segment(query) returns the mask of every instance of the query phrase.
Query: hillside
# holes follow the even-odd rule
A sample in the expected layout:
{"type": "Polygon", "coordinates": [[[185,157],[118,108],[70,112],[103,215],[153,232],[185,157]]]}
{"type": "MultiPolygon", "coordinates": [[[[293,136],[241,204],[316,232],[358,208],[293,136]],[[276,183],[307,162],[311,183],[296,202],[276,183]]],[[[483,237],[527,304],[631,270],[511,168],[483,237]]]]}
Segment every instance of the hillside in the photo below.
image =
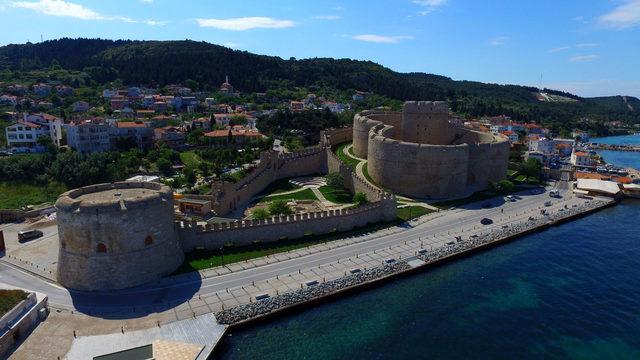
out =
{"type": "Polygon", "coordinates": [[[640,123],[640,100],[630,97],[581,98],[575,95],[544,88],[544,93],[557,99],[566,98],[573,101],[539,101],[539,89],[525,86],[489,84],[470,81],[455,81],[447,77],[423,73],[399,73],[370,61],[360,61],[345,59],[318,58],[299,60],[253,54],[203,42],[188,41],[118,41],[95,39],[59,39],[36,44],[8,45],[0,48],[0,61],[1,79],[6,82],[24,80],[29,73],[29,79],[45,80],[50,69],[70,71],[65,75],[91,86],[100,86],[119,78],[124,84],[158,86],[176,83],[184,83],[188,80],[202,90],[215,89],[228,74],[235,87],[244,92],[263,92],[267,90],[304,88],[310,91],[335,91],[342,96],[356,90],[368,91],[396,100],[428,99],[449,101],[453,110],[473,116],[506,114],[523,121],[539,121],[555,128],[590,127],[594,125],[579,122],[586,117],[601,122],[620,120],[630,124],[640,123]]]}

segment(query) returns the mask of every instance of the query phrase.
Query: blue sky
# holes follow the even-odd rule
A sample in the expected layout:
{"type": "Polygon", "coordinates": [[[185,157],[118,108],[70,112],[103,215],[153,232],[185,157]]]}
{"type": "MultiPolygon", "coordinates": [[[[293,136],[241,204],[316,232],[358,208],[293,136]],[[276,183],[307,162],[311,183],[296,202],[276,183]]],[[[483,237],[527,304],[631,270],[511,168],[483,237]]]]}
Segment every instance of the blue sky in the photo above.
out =
{"type": "Polygon", "coordinates": [[[261,54],[275,55],[285,58],[329,57],[371,60],[401,72],[418,71],[439,74],[462,80],[542,86],[565,90],[584,96],[595,96],[620,94],[640,97],[640,0],[493,0],[331,0],[325,1],[261,0],[111,0],[0,0],[0,44],[31,42],[62,37],[97,37],[114,39],[201,40],[261,54]]]}

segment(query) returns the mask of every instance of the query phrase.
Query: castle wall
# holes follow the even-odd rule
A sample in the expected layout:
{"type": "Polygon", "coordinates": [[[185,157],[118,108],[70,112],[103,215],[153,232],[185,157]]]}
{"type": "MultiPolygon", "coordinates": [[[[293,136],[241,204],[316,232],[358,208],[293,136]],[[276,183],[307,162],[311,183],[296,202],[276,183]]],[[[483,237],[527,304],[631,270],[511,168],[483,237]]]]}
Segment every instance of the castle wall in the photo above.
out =
{"type": "Polygon", "coordinates": [[[433,102],[427,101],[419,101],[417,102],[405,102],[402,114],[402,127],[397,130],[398,135],[398,139],[406,142],[436,145],[449,145],[455,140],[455,133],[452,126],[448,123],[448,107],[446,102],[440,101],[433,102]]]}
{"type": "Polygon", "coordinates": [[[372,130],[368,146],[368,171],[373,180],[381,186],[403,195],[421,198],[442,198],[464,193],[467,183],[467,173],[469,153],[469,148],[466,144],[443,147],[442,146],[412,143],[395,140],[388,135],[394,130],[389,126],[380,125],[372,130]]]}
{"type": "Polygon", "coordinates": [[[202,248],[212,250],[217,249],[226,244],[237,246],[249,245],[256,241],[271,242],[287,238],[292,239],[312,235],[317,235],[350,230],[354,228],[381,221],[390,221],[396,218],[396,201],[394,197],[388,196],[377,202],[364,205],[355,209],[343,210],[334,210],[274,217],[263,220],[248,220],[202,226],[198,226],[194,223],[181,222],[177,223],[178,233],[185,251],[191,251],[197,248],[202,248]]]}
{"type": "Polygon", "coordinates": [[[111,184],[101,184],[73,190],[60,196],[56,204],[60,246],[58,258],[58,282],[68,288],[91,291],[127,288],[155,280],[174,271],[182,263],[184,256],[174,225],[172,189],[161,184],[126,182],[111,184]],[[117,189],[144,189],[158,190],[158,192],[146,192],[137,197],[124,197],[120,199],[109,192],[102,198],[89,201],[77,199],[81,195],[117,189]]]}
{"type": "Polygon", "coordinates": [[[274,181],[285,178],[314,174],[323,174],[327,172],[326,165],[326,154],[323,148],[318,147],[280,155],[274,152],[266,152],[261,155],[259,166],[245,178],[236,183],[224,181],[217,181],[212,185],[213,195],[213,209],[216,214],[223,216],[239,207],[264,190],[274,181]]]}
{"type": "Polygon", "coordinates": [[[468,186],[480,189],[488,187],[490,182],[496,182],[505,179],[507,172],[510,147],[508,141],[502,141],[493,143],[482,143],[469,145],[469,153],[468,186]]]}
{"type": "Polygon", "coordinates": [[[397,129],[401,129],[402,125],[402,118],[400,113],[384,112],[366,111],[355,115],[353,126],[353,151],[356,156],[362,158],[367,158],[368,148],[368,138],[370,129],[377,125],[384,124],[393,126],[397,129]]]}

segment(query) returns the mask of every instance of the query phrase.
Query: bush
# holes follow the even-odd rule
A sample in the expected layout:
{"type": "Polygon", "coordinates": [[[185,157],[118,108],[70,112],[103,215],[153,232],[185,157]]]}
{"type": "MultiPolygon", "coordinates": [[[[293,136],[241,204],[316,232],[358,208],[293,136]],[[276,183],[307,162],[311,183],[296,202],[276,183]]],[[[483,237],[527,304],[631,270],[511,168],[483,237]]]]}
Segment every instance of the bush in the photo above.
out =
{"type": "Polygon", "coordinates": [[[511,181],[507,180],[502,180],[496,183],[492,183],[492,185],[494,192],[501,194],[507,194],[512,192],[515,188],[515,186],[511,181]]]}
{"type": "Polygon", "coordinates": [[[362,205],[367,203],[368,201],[366,194],[365,194],[362,192],[357,192],[353,197],[353,202],[358,205],[362,205]]]}
{"type": "Polygon", "coordinates": [[[269,205],[268,210],[271,215],[286,215],[293,214],[293,210],[288,206],[286,201],[282,200],[278,200],[271,202],[269,205]]]}
{"type": "Polygon", "coordinates": [[[263,208],[257,208],[259,209],[255,209],[252,213],[252,218],[255,220],[260,220],[265,219],[269,217],[269,211],[263,208]]]}

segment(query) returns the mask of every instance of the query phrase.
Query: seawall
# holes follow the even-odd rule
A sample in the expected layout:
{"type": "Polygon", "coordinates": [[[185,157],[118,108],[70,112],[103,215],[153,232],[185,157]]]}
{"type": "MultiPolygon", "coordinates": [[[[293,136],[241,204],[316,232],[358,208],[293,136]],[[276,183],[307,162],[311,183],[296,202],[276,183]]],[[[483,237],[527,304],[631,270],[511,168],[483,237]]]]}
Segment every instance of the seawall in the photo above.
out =
{"type": "MultiPolygon", "coordinates": [[[[451,261],[483,251],[517,239],[523,236],[560,224],[574,220],[615,205],[616,201],[593,203],[587,208],[553,219],[535,224],[531,226],[512,233],[507,230],[503,235],[493,238],[477,240],[472,246],[468,246],[469,242],[459,243],[453,246],[461,247],[457,251],[445,246],[433,252],[442,251],[445,255],[430,259],[420,254],[405,260],[418,259],[423,261],[422,265],[412,266],[400,266],[398,270],[386,273],[381,276],[333,291],[323,293],[319,296],[302,300],[282,307],[272,309],[268,311],[230,324],[230,330],[235,330],[252,324],[259,321],[263,321],[295,311],[303,307],[330,301],[341,296],[346,296],[393,280],[401,276],[408,276],[421,271],[425,271],[437,266],[445,264],[451,261]]],[[[248,306],[259,304],[263,300],[259,300],[248,306]]],[[[406,261],[401,261],[397,264],[406,264],[406,261]]]]}

